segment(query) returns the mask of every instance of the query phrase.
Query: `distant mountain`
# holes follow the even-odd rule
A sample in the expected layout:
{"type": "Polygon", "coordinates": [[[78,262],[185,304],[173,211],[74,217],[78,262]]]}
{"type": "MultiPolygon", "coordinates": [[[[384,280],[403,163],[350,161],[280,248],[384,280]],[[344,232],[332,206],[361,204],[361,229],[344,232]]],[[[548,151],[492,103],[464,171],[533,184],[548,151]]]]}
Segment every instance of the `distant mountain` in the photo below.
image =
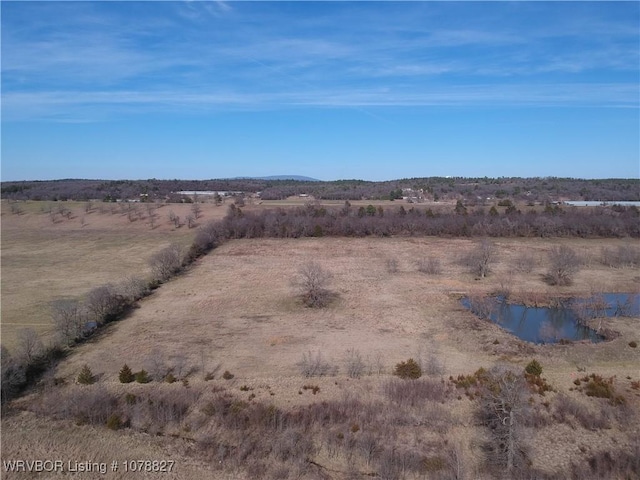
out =
{"type": "Polygon", "coordinates": [[[275,175],[273,176],[249,177],[236,177],[232,179],[258,180],[293,180],[297,181],[318,182],[322,180],[309,177],[297,175],[275,175]]]}

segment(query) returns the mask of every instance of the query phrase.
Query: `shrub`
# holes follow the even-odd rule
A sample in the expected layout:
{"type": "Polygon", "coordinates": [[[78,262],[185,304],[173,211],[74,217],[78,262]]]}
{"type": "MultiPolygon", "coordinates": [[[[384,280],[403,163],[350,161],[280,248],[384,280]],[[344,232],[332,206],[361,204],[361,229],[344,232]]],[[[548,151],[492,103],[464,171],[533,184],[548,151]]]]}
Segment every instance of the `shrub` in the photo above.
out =
{"type": "Polygon", "coordinates": [[[539,377],[542,373],[542,367],[538,361],[534,359],[525,367],[525,372],[531,375],[537,376],[539,377]]]}
{"type": "Polygon", "coordinates": [[[580,379],[582,382],[587,383],[581,389],[587,396],[601,398],[609,399],[609,402],[613,405],[620,405],[626,403],[625,397],[620,395],[616,395],[614,383],[615,376],[606,379],[599,375],[593,373],[580,379]]]}
{"type": "Polygon", "coordinates": [[[167,383],[171,384],[177,381],[176,377],[171,373],[169,373],[165,376],[164,381],[167,383]]]}
{"type": "Polygon", "coordinates": [[[147,372],[143,369],[135,374],[135,381],[138,383],[143,383],[141,384],[149,383],[151,380],[147,372]]]}
{"type": "Polygon", "coordinates": [[[535,267],[537,262],[535,255],[528,253],[523,253],[515,259],[514,264],[516,271],[523,273],[531,273],[535,267]]]}
{"type": "Polygon", "coordinates": [[[134,381],[135,380],[135,376],[128,365],[126,364],[125,363],[119,373],[119,381],[122,383],[130,383],[134,381]]]}
{"type": "Polygon", "coordinates": [[[300,369],[302,375],[306,377],[321,376],[328,375],[331,370],[331,365],[326,361],[324,359],[321,352],[314,354],[312,352],[308,352],[308,354],[303,353],[302,360],[296,364],[300,369]]]}
{"type": "Polygon", "coordinates": [[[418,271],[425,274],[432,275],[438,275],[442,273],[442,269],[440,261],[438,258],[431,257],[427,258],[424,258],[418,261],[417,265],[418,271]]]}
{"type": "Polygon", "coordinates": [[[315,396],[320,390],[320,387],[316,385],[309,385],[307,384],[302,387],[304,391],[305,390],[312,390],[312,392],[315,396]]]}
{"type": "Polygon", "coordinates": [[[383,386],[383,392],[391,401],[401,406],[416,406],[424,404],[425,401],[442,402],[447,398],[447,387],[441,382],[436,380],[426,379],[421,379],[411,382],[407,382],[397,379],[389,379],[383,386]]]}
{"type": "Polygon", "coordinates": [[[119,415],[115,414],[112,414],[107,420],[106,424],[107,428],[111,429],[112,430],[117,430],[121,428],[122,426],[122,421],[119,415]]]}
{"type": "Polygon", "coordinates": [[[637,347],[637,343],[636,341],[632,341],[628,344],[630,348],[635,348],[637,347]]]}
{"type": "Polygon", "coordinates": [[[613,393],[613,379],[606,380],[598,374],[592,374],[582,380],[586,382],[584,389],[586,395],[589,396],[601,398],[610,398],[613,393]]]}
{"type": "Polygon", "coordinates": [[[392,258],[387,260],[387,269],[388,273],[397,273],[399,268],[398,260],[394,258],[392,258]]]}
{"type": "Polygon", "coordinates": [[[363,375],[365,369],[365,365],[362,359],[362,357],[359,351],[354,348],[347,350],[345,358],[345,367],[347,375],[352,378],[358,378],[363,375]]]}
{"type": "Polygon", "coordinates": [[[85,364],[82,368],[77,378],[77,383],[84,385],[89,385],[95,383],[95,378],[87,364],[85,364]]]}
{"type": "Polygon", "coordinates": [[[394,374],[395,375],[403,379],[415,379],[420,378],[422,374],[422,370],[418,364],[414,359],[411,358],[406,361],[407,362],[403,361],[395,365],[394,374]]]}
{"type": "Polygon", "coordinates": [[[546,391],[553,391],[553,389],[549,383],[543,378],[537,375],[525,373],[525,379],[533,392],[538,394],[544,396],[546,391]]]}
{"type": "Polygon", "coordinates": [[[223,379],[228,380],[233,379],[234,377],[234,375],[232,374],[227,370],[226,369],[222,376],[223,379]]]}
{"type": "Polygon", "coordinates": [[[133,405],[137,403],[137,397],[136,395],[131,393],[127,393],[125,396],[125,402],[129,405],[133,405]]]}

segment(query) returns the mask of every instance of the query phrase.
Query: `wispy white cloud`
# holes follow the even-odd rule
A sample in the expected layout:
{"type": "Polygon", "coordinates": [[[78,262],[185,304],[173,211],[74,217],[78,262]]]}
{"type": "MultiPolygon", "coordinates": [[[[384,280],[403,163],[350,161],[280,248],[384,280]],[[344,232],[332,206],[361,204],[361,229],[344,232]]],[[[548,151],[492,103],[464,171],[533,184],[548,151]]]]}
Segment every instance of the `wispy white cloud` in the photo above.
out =
{"type": "Polygon", "coordinates": [[[549,107],[568,106],[581,107],[600,106],[620,108],[638,108],[638,89],[636,84],[557,84],[545,85],[476,84],[434,88],[422,91],[407,91],[379,88],[357,89],[312,90],[308,89],[268,93],[229,91],[188,93],[172,91],[143,92],[139,91],[57,91],[30,93],[7,93],[3,99],[3,116],[8,120],[37,119],[55,121],[66,121],[71,118],[77,121],[101,120],[123,114],[140,114],[158,112],[194,115],[215,111],[280,109],[305,106],[341,108],[362,107],[422,107],[435,106],[502,107],[549,107]]]}
{"type": "Polygon", "coordinates": [[[637,107],[638,31],[625,19],[603,17],[579,6],[579,21],[542,14],[539,6],[518,5],[465,8],[452,4],[332,4],[288,5],[194,1],[156,6],[93,4],[51,6],[38,4],[32,7],[10,5],[3,13],[2,107],[5,120],[34,118],[101,117],[159,110],[186,113],[216,109],[287,108],[296,105],[319,106],[348,106],[491,105],[593,105],[637,107]]]}

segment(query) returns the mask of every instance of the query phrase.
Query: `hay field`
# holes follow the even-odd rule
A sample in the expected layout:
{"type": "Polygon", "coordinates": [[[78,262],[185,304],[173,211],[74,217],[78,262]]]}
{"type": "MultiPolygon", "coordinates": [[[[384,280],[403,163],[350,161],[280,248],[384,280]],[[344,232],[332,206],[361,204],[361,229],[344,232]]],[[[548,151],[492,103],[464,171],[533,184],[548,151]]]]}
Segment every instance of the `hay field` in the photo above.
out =
{"type": "MultiPolygon", "coordinates": [[[[8,202],[2,201],[1,289],[2,293],[2,343],[9,348],[13,346],[17,330],[26,327],[33,328],[46,339],[51,334],[50,303],[58,298],[79,298],[93,288],[110,282],[116,283],[130,276],[144,276],[149,273],[147,263],[152,254],[167,245],[174,242],[187,246],[191,241],[195,231],[184,225],[176,229],[168,219],[170,210],[184,219],[190,210],[190,205],[165,205],[156,211],[157,218],[153,229],[143,207],[139,204],[140,214],[131,222],[119,205],[95,203],[90,212],[86,213],[84,202],[18,202],[22,214],[12,214],[8,202]],[[70,212],[67,216],[56,212],[61,205],[70,212]],[[53,208],[55,223],[44,209],[53,208]]],[[[225,208],[203,203],[200,223],[221,217],[227,212],[225,208]]]]}

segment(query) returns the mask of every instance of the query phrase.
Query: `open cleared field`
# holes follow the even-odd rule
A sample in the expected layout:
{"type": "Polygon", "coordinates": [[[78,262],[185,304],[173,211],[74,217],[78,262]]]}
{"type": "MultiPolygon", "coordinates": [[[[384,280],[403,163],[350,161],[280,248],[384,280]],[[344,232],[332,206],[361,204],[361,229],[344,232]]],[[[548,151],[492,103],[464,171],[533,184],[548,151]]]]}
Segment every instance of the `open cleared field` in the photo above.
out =
{"type": "MultiPolygon", "coordinates": [[[[631,448],[640,431],[638,416],[640,398],[629,386],[640,379],[640,349],[627,346],[631,340],[640,340],[638,318],[607,319],[605,326],[622,334],[604,343],[537,346],[521,342],[495,325],[479,320],[459,305],[460,295],[510,289],[513,296],[588,295],[593,292],[638,292],[639,280],[636,269],[610,269],[598,264],[600,248],[628,244],[623,240],[581,240],[497,239],[498,259],[489,278],[478,280],[457,260],[476,245],[475,240],[432,238],[326,238],[289,240],[262,239],[230,241],[198,261],[186,273],[162,286],[126,319],[109,325],[99,336],[78,347],[45,381],[46,390],[23,398],[16,404],[39,412],[72,385],[82,366],[89,364],[99,383],[89,388],[124,397],[125,393],[162,395],[179,392],[192,396],[193,407],[181,422],[165,424],[162,437],[145,436],[134,429],[100,434],[93,426],[78,426],[25,412],[3,419],[3,433],[17,441],[3,448],[3,458],[18,457],[28,443],[42,456],[52,452],[63,458],[75,458],[81,437],[100,435],[100,448],[89,445],[92,461],[124,460],[143,455],[147,458],[172,458],[180,467],[169,478],[250,478],[242,467],[230,469],[194,453],[190,444],[205,445],[208,438],[224,438],[225,433],[208,428],[203,416],[208,401],[226,390],[249,404],[257,402],[285,409],[343,399],[387,402],[382,392],[395,363],[413,356],[425,365],[435,361],[440,368],[436,378],[468,374],[501,362],[521,368],[534,357],[543,364],[544,376],[555,390],[577,398],[589,398],[571,391],[580,372],[594,372],[607,377],[615,375],[617,388],[627,395],[624,426],[592,431],[563,424],[545,426],[528,432],[533,466],[552,473],[595,452],[631,448]],[[290,284],[299,266],[312,259],[333,274],[330,289],[337,295],[327,309],[306,309],[290,284]],[[570,287],[549,287],[543,281],[548,249],[557,244],[571,245],[587,263],[570,287]],[[160,383],[122,385],[117,374],[125,362],[135,371],[145,369],[152,374],[172,369],[178,379],[186,378],[189,385],[160,383]],[[309,351],[314,357],[319,351],[330,367],[329,376],[305,379],[298,364],[309,351]],[[365,375],[357,380],[347,376],[347,350],[356,349],[365,363],[365,375]],[[515,273],[512,262],[523,252],[533,253],[538,262],[531,273],[515,273]],[[442,274],[426,275],[417,270],[416,261],[428,255],[441,260],[442,274]],[[42,432],[53,429],[61,435],[61,444],[42,432]],[[397,272],[388,271],[389,259],[397,260],[397,272]],[[318,386],[317,394],[302,388],[306,384],[318,386]],[[235,376],[229,381],[220,376],[226,369],[235,376]],[[54,387],[49,381],[66,382],[69,387],[54,387]],[[214,378],[205,382],[206,372],[214,378]]],[[[464,396],[460,399],[446,405],[447,413],[427,412],[447,419],[445,427],[434,428],[426,419],[413,426],[394,426],[394,435],[407,436],[407,444],[419,449],[420,442],[442,441],[443,435],[456,447],[469,478],[480,478],[483,434],[473,416],[474,406],[464,396]]],[[[332,469],[314,473],[305,470],[304,478],[348,478],[347,458],[329,458],[323,448],[312,459],[332,469]]],[[[371,468],[358,460],[354,468],[363,473],[371,468]]],[[[127,478],[120,472],[107,478],[127,478]]]]}
{"type": "MultiPolygon", "coordinates": [[[[140,204],[134,205],[139,213],[130,222],[126,205],[95,203],[90,212],[85,212],[86,204],[78,202],[20,202],[21,214],[11,214],[9,203],[2,201],[1,287],[2,291],[2,343],[9,348],[14,345],[16,330],[29,326],[45,337],[51,334],[50,303],[55,299],[81,297],[92,288],[111,282],[115,283],[129,276],[146,276],[148,272],[148,260],[153,253],[172,242],[188,246],[195,232],[184,225],[176,229],[168,219],[169,212],[173,211],[183,219],[190,213],[190,205],[167,205],[155,210],[156,220],[152,229],[145,207],[140,204]],[[50,208],[54,211],[53,217],[45,211],[50,208]],[[66,210],[64,215],[58,211],[61,206],[66,210]]],[[[226,207],[203,204],[199,223],[222,217],[226,211],[226,207]]]]}
{"type": "MultiPolygon", "coordinates": [[[[125,321],[112,326],[102,342],[80,347],[58,375],[73,375],[84,362],[93,365],[114,381],[120,366],[116,360],[123,359],[133,368],[141,368],[150,351],[157,348],[167,360],[176,355],[187,356],[189,365],[199,366],[202,354],[242,377],[291,377],[299,374],[295,364],[307,350],[320,351],[338,365],[345,351],[354,347],[372,358],[379,352],[387,369],[405,356],[416,355],[422,350],[437,348],[451,373],[462,373],[471,364],[482,365],[494,356],[488,345],[497,337],[508,344],[511,337],[492,325],[475,326],[474,317],[460,305],[458,299],[461,294],[497,291],[507,283],[515,296],[538,290],[550,294],[589,294],[594,291],[631,292],[639,289],[634,269],[615,270],[595,265],[580,272],[572,287],[548,287],[542,281],[546,251],[557,242],[537,240],[497,240],[501,260],[490,277],[481,282],[456,263],[458,257],[476,244],[471,240],[429,238],[425,239],[340,239],[246,240],[229,242],[198,262],[188,273],[162,287],[125,321]],[[332,289],[338,296],[326,309],[304,308],[290,284],[298,268],[309,260],[316,261],[333,274],[332,289]],[[510,273],[511,258],[523,249],[537,253],[541,265],[529,274],[510,273]],[[417,271],[415,261],[425,255],[440,257],[444,269],[441,275],[428,276],[417,271]],[[399,266],[397,273],[388,273],[387,260],[391,258],[397,259],[399,266]]],[[[624,357],[617,359],[615,341],[602,345],[577,346],[576,350],[609,351],[601,355],[617,366],[624,366],[624,357]]],[[[572,241],[571,245],[585,256],[596,255],[604,241],[572,241]]],[[[638,357],[630,356],[628,368],[636,368],[638,357]]]]}

